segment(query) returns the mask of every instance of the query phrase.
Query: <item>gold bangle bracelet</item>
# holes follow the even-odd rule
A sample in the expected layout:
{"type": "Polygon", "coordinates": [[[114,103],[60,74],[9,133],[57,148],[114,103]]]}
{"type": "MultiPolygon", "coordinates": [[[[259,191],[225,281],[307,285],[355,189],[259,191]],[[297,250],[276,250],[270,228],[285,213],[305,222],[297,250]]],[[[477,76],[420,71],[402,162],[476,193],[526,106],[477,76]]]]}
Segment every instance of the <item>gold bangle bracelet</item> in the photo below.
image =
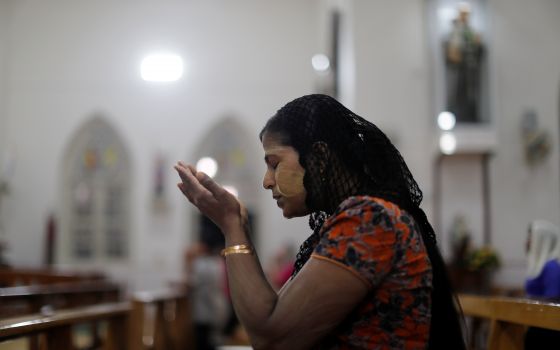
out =
{"type": "Polygon", "coordinates": [[[240,244],[242,245],[236,245],[224,248],[221,252],[221,255],[224,257],[231,254],[252,254],[253,250],[251,246],[244,244],[240,244]]]}

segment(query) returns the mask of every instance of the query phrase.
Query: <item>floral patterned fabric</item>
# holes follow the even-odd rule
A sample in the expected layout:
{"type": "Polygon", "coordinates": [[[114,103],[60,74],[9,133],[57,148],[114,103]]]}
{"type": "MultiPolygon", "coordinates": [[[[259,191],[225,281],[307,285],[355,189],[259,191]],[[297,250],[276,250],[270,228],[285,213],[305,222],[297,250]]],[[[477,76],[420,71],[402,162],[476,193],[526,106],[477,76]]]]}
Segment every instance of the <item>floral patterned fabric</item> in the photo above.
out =
{"type": "Polygon", "coordinates": [[[419,229],[412,216],[394,204],[379,198],[367,196],[357,196],[346,199],[322,227],[320,240],[313,253],[314,258],[325,259],[342,265],[362,279],[370,288],[370,293],[328,337],[316,349],[425,349],[428,341],[431,312],[432,269],[419,229]]]}

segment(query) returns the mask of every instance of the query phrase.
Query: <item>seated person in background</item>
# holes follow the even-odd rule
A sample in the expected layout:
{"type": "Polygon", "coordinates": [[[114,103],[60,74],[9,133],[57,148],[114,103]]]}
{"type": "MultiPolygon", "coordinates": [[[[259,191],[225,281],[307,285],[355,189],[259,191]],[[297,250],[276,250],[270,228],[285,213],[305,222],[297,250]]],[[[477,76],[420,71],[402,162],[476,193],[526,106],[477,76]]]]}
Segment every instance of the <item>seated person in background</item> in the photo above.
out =
{"type": "Polygon", "coordinates": [[[527,278],[525,286],[527,294],[532,297],[547,298],[560,298],[560,231],[558,227],[551,223],[543,220],[535,220],[530,224],[527,242],[528,265],[527,278]]]}
{"type": "Polygon", "coordinates": [[[270,282],[272,287],[276,290],[279,290],[290,278],[293,273],[294,269],[294,263],[293,259],[294,253],[293,255],[289,246],[284,246],[279,249],[273,257],[271,262],[267,270],[267,277],[270,282]]]}
{"type": "MultiPolygon", "coordinates": [[[[528,258],[528,262],[527,277],[525,285],[525,291],[528,296],[533,298],[546,299],[550,301],[560,301],[560,230],[557,226],[547,221],[541,220],[536,220],[530,223],[526,247],[528,258]]],[[[525,344],[525,349],[558,349],[560,341],[560,332],[534,327],[530,327],[526,333],[525,344]]]]}
{"type": "Polygon", "coordinates": [[[222,259],[215,247],[208,246],[204,243],[195,243],[187,252],[188,284],[192,302],[192,314],[195,331],[195,350],[214,350],[221,342],[221,330],[227,318],[228,309],[226,296],[224,292],[225,272],[222,259]]]}

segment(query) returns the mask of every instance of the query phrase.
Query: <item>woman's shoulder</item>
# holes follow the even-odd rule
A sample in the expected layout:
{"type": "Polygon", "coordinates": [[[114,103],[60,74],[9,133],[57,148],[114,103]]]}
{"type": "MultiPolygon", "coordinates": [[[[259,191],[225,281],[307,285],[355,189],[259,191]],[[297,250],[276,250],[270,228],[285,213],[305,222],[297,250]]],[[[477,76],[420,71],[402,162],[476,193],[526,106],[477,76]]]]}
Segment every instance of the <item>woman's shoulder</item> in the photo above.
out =
{"type": "Polygon", "coordinates": [[[402,211],[396,204],[387,200],[378,197],[364,195],[360,196],[353,196],[348,198],[342,202],[334,213],[328,218],[323,227],[325,229],[335,226],[365,226],[369,227],[373,224],[378,224],[390,228],[402,221],[408,223],[413,222],[406,212],[402,211]]]}
{"type": "Polygon", "coordinates": [[[348,198],[341,203],[338,208],[329,218],[326,223],[326,227],[344,224],[370,227],[371,224],[380,225],[390,229],[397,227],[405,227],[407,231],[413,231],[417,230],[415,218],[409,212],[401,208],[395,203],[383,198],[365,195],[353,196],[348,198]]]}
{"type": "Polygon", "coordinates": [[[391,215],[398,214],[400,217],[401,210],[397,204],[382,198],[365,195],[361,195],[357,196],[353,196],[349,197],[341,203],[335,212],[336,216],[342,213],[353,215],[351,214],[358,214],[362,212],[374,212],[385,213],[391,215]]]}

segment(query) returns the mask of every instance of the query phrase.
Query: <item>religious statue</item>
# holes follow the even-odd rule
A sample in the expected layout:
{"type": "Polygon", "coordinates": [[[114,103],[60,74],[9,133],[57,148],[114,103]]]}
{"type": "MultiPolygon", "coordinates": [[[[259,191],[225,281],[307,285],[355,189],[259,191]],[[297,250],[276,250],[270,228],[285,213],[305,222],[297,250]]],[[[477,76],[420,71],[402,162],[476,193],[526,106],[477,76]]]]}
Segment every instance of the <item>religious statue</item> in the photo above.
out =
{"type": "Polygon", "coordinates": [[[453,20],[451,31],[445,43],[446,80],[447,90],[447,110],[455,115],[457,122],[480,122],[479,108],[480,100],[481,68],[484,51],[484,49],[480,36],[471,27],[469,22],[470,8],[467,3],[461,3],[458,8],[458,17],[453,20]]]}
{"type": "Polygon", "coordinates": [[[525,157],[526,160],[529,165],[535,165],[544,161],[550,153],[552,147],[550,138],[550,134],[546,130],[539,127],[537,113],[534,109],[527,109],[522,117],[521,126],[521,132],[524,145],[525,157]]]}

